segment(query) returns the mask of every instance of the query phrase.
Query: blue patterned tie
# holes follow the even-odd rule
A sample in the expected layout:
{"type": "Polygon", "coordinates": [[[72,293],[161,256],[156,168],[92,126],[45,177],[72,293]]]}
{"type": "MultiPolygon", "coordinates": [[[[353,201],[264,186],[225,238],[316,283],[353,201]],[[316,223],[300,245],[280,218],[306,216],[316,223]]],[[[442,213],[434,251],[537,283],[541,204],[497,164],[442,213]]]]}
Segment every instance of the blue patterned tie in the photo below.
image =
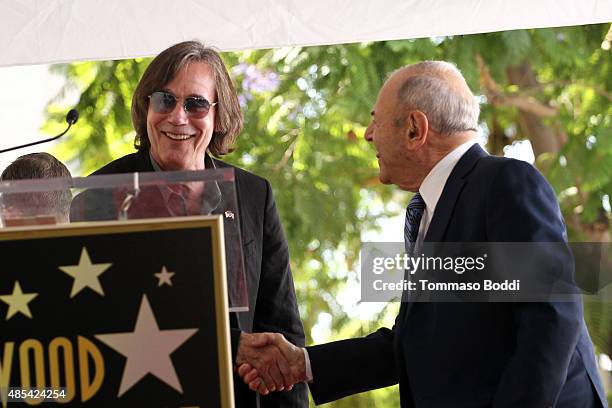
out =
{"type": "Polygon", "coordinates": [[[406,212],[404,235],[406,253],[409,257],[413,255],[417,238],[420,224],[423,213],[426,206],[424,201],[419,192],[417,192],[412,198],[409,203],[406,212]]]}

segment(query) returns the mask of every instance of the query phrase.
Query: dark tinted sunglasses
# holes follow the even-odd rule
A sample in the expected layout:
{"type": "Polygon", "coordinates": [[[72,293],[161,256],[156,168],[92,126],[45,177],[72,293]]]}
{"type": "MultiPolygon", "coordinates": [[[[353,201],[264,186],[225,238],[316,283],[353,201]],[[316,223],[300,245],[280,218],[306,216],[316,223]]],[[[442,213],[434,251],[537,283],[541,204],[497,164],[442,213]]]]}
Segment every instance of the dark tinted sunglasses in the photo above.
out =
{"type": "MultiPolygon", "coordinates": [[[[183,108],[189,117],[200,118],[204,118],[209,112],[211,107],[217,105],[219,102],[211,103],[204,97],[190,97],[183,98],[183,108]]],[[[151,106],[156,113],[167,114],[173,111],[179,99],[171,93],[163,91],[157,91],[148,96],[151,102],[151,106]]]]}

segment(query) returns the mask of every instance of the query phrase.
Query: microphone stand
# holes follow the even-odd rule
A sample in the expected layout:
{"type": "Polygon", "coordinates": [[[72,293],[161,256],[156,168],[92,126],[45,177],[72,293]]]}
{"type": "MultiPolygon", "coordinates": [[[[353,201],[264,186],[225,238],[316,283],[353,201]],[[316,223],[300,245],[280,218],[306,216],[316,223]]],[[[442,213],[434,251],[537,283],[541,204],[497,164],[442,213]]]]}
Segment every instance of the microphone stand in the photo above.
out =
{"type": "Polygon", "coordinates": [[[68,127],[64,131],[58,135],[50,138],[39,141],[33,142],[26,144],[12,147],[2,150],[0,150],[0,154],[10,151],[16,150],[27,147],[55,140],[59,138],[68,132],[72,125],[76,123],[79,117],[78,111],[75,109],[71,109],[66,116],[66,122],[68,123],[68,127]]]}

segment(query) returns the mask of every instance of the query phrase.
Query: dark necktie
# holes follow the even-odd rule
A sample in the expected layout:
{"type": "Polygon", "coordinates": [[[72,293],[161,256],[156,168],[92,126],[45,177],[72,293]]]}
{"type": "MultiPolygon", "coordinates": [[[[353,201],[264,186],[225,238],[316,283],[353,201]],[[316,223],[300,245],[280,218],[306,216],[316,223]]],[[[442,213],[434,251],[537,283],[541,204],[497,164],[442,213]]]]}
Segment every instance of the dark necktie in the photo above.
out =
{"type": "Polygon", "coordinates": [[[404,239],[406,253],[409,257],[413,255],[418,235],[419,227],[426,204],[418,191],[412,198],[409,203],[406,212],[404,235],[404,239]]]}
{"type": "Polygon", "coordinates": [[[181,195],[171,191],[168,197],[167,206],[171,216],[183,216],[187,215],[187,209],[185,199],[181,195]]]}
{"type": "MultiPolygon", "coordinates": [[[[420,224],[425,207],[425,203],[420,194],[416,193],[410,201],[406,210],[404,237],[405,250],[408,257],[412,256],[414,252],[420,224]]],[[[414,300],[414,294],[409,290],[404,290],[402,296],[402,306],[401,311],[406,303],[414,300]]],[[[411,280],[412,276],[409,270],[405,270],[404,280],[411,280]]]]}

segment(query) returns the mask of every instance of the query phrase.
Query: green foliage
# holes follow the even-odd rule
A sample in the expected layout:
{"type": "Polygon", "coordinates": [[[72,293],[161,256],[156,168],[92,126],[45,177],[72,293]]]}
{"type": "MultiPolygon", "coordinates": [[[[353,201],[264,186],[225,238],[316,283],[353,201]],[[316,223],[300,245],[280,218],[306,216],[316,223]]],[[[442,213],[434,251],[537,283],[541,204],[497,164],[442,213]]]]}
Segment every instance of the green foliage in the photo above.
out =
{"type": "MultiPolygon", "coordinates": [[[[149,60],[136,59],[123,61],[88,62],[57,66],[54,71],[62,73],[70,80],[62,93],[69,93],[72,88],[76,88],[80,94],[79,103],[75,106],[80,113],[78,126],[68,139],[57,148],[57,155],[67,161],[79,163],[82,174],[87,174],[114,159],[132,151],[134,134],[131,124],[130,108],[133,91],[149,60]]],[[[48,106],[49,120],[43,128],[48,134],[53,132],[51,127],[63,122],[66,108],[58,103],[53,103],[48,106]]]]}
{"type": "MultiPolygon", "coordinates": [[[[223,158],[271,180],[289,242],[300,307],[308,337],[322,312],[332,315],[332,339],[366,334],[383,321],[390,325],[397,308],[388,308],[370,321],[357,320],[337,299],[349,280],[356,278],[362,231],[377,229],[377,220],[394,214],[406,205],[406,197],[395,194],[397,188],[377,184],[377,164],[373,150],[362,137],[378,92],[386,77],[400,66],[426,59],[442,59],[455,62],[476,94],[485,95],[476,56],[481,56],[493,79],[506,95],[523,95],[558,109],[558,116],[542,120],[544,125],[567,134],[567,142],[560,152],[540,156],[538,164],[548,157],[547,165],[542,168],[558,195],[565,217],[576,222],[569,223],[571,237],[582,237],[595,220],[604,220],[609,230],[610,211],[602,206],[602,200],[612,192],[612,121],[610,52],[599,47],[610,26],[603,25],[529,30],[424,39],[313,47],[300,47],[227,53],[223,56],[233,75],[243,104],[245,128],[237,143],[237,151],[223,158]],[[508,80],[508,69],[527,63],[535,74],[539,86],[524,89],[508,80]]],[[[132,150],[133,136],[129,112],[132,92],[149,59],[78,63],[57,67],[68,79],[68,86],[79,90],[81,118],[78,125],[56,152],[62,159],[77,161],[83,175],[132,150]]],[[[501,129],[504,145],[528,137],[521,129],[519,110],[514,106],[492,106],[483,102],[481,118],[485,135],[491,136],[494,129],[501,129]]],[[[588,305],[586,315],[599,349],[611,353],[609,343],[612,317],[605,307],[588,305]]],[[[397,387],[344,399],[331,406],[399,406],[397,387]]],[[[58,101],[50,105],[47,131],[66,109],[58,101]]]]}

